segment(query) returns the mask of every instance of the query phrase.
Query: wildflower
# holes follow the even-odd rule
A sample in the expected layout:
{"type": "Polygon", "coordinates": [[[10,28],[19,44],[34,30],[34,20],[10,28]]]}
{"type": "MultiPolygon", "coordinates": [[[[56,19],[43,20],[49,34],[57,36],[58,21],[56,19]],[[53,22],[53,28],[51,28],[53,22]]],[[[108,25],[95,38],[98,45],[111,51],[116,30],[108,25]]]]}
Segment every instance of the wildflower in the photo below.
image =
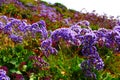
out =
{"type": "Polygon", "coordinates": [[[12,24],[10,23],[6,23],[8,24],[4,26],[6,27],[3,28],[4,33],[7,34],[11,34],[12,32],[12,24]]]}
{"type": "Polygon", "coordinates": [[[12,41],[16,43],[21,43],[23,39],[22,36],[18,36],[14,34],[12,34],[8,37],[11,38],[12,41]]]}
{"type": "Polygon", "coordinates": [[[3,30],[4,26],[2,22],[0,22],[0,32],[3,30]]]}
{"type": "Polygon", "coordinates": [[[57,42],[61,39],[62,39],[72,44],[77,46],[81,45],[81,43],[75,36],[78,34],[72,30],[68,28],[61,28],[59,29],[55,29],[57,30],[53,31],[51,35],[52,41],[57,42]]]}
{"type": "Polygon", "coordinates": [[[2,69],[0,69],[0,80],[10,80],[10,78],[6,75],[6,71],[5,71],[2,69]]]}
{"type": "Polygon", "coordinates": [[[41,58],[42,57],[36,56],[30,56],[29,59],[33,61],[33,65],[36,67],[42,68],[40,67],[48,66],[48,63],[41,58]]]}
{"type": "Polygon", "coordinates": [[[51,38],[49,39],[45,39],[47,40],[42,41],[41,46],[42,51],[45,56],[47,57],[51,54],[56,54],[57,52],[57,50],[56,49],[52,47],[52,42],[51,38]]]}
{"type": "Polygon", "coordinates": [[[46,28],[46,25],[44,20],[40,20],[38,23],[39,26],[42,33],[42,37],[43,39],[47,39],[48,37],[48,32],[46,28]]]}

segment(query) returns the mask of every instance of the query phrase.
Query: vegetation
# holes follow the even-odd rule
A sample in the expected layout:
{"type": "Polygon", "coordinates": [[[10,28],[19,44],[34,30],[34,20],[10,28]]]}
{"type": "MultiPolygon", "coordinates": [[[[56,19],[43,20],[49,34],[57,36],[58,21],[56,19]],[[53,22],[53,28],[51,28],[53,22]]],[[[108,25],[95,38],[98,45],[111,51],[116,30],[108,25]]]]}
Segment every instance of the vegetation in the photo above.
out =
{"type": "Polygon", "coordinates": [[[11,0],[5,3],[4,0],[0,0],[0,80],[4,79],[7,80],[64,80],[120,80],[120,25],[119,20],[112,17],[110,19],[105,15],[98,15],[94,13],[84,13],[69,9],[67,9],[64,5],[59,3],[51,4],[40,0],[36,1],[32,0],[11,0]]]}

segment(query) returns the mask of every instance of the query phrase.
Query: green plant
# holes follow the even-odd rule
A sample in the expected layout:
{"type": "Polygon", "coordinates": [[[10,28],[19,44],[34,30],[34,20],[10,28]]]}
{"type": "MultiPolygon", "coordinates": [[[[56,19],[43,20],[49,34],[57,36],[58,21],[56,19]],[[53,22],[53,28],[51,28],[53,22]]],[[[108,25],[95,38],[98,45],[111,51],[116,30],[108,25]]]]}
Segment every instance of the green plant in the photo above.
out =
{"type": "Polygon", "coordinates": [[[71,46],[71,48],[67,48],[67,46],[65,45],[60,44],[63,46],[61,48],[59,44],[59,48],[60,50],[56,56],[52,56],[52,55],[49,57],[48,58],[46,61],[50,64],[49,74],[50,74],[52,78],[50,79],[55,80],[61,79],[65,80],[69,80],[71,79],[73,80],[75,79],[80,80],[82,75],[80,67],[80,63],[85,59],[79,57],[78,54],[74,53],[74,49],[73,51],[71,46]]]}
{"type": "Polygon", "coordinates": [[[21,2],[25,5],[31,4],[32,5],[36,4],[35,1],[36,0],[20,0],[20,2],[21,2]]]}
{"type": "Polygon", "coordinates": [[[17,7],[16,8],[14,4],[3,4],[1,7],[1,12],[4,14],[9,14],[10,16],[14,16],[19,13],[19,9],[17,7]]]}
{"type": "MultiPolygon", "coordinates": [[[[34,53],[25,49],[24,48],[23,46],[19,45],[15,46],[14,48],[10,47],[9,47],[5,49],[0,50],[0,66],[6,66],[9,70],[10,75],[12,73],[17,72],[21,73],[20,70],[20,68],[19,67],[22,62],[24,62],[29,63],[27,62],[31,63],[29,61],[29,56],[34,55],[34,53]]],[[[28,66],[32,67],[32,62],[31,64],[28,64],[27,67],[30,67],[28,66]]],[[[23,71],[26,70],[24,67],[23,71]]]]}
{"type": "Polygon", "coordinates": [[[94,30],[98,30],[99,28],[99,26],[97,25],[90,25],[91,29],[94,30]]]}

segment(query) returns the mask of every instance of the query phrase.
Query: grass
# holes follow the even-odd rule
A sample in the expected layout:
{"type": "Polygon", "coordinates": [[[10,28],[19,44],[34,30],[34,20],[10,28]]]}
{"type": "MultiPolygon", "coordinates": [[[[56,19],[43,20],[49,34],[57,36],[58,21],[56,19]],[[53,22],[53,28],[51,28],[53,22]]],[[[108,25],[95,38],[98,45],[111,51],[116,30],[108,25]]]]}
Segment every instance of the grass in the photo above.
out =
{"type": "Polygon", "coordinates": [[[56,56],[52,56],[52,55],[48,58],[48,62],[50,65],[50,72],[51,70],[50,74],[51,73],[53,78],[51,79],[56,80],[64,79],[63,80],[77,79],[78,80],[80,77],[81,76],[80,71],[80,64],[84,59],[79,57],[77,54],[74,54],[74,57],[69,55],[72,53],[65,53],[64,51],[60,50],[58,54],[56,56]]]}

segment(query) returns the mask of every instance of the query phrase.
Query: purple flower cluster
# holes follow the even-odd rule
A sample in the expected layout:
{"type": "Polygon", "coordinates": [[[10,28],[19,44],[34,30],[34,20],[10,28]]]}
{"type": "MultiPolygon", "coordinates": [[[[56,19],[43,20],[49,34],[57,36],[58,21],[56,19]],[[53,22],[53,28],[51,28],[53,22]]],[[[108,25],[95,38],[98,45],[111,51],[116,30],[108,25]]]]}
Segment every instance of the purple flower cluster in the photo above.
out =
{"type": "Polygon", "coordinates": [[[107,31],[105,38],[106,36],[106,41],[105,45],[109,48],[112,48],[116,46],[116,44],[115,37],[118,36],[119,36],[119,34],[113,30],[108,32],[107,31]]]}
{"type": "Polygon", "coordinates": [[[48,31],[47,31],[45,22],[42,20],[40,21],[39,21],[35,23],[32,24],[30,28],[30,30],[32,33],[32,35],[34,35],[34,38],[36,34],[39,33],[41,34],[43,40],[46,39],[47,39],[48,35],[48,31]]]}
{"type": "Polygon", "coordinates": [[[96,79],[96,73],[95,75],[94,70],[99,70],[103,69],[104,65],[103,61],[102,60],[99,56],[89,56],[89,59],[84,61],[83,63],[82,61],[81,67],[86,77],[90,77],[94,79],[96,79]]]}
{"type": "Polygon", "coordinates": [[[23,20],[21,20],[13,18],[8,18],[5,16],[1,16],[0,19],[0,32],[1,32],[8,35],[10,39],[14,42],[19,43],[20,41],[20,44],[27,35],[28,37],[30,33],[31,35],[30,36],[34,38],[35,38],[37,33],[40,33],[41,37],[39,37],[43,40],[47,39],[48,35],[48,31],[47,31],[45,22],[42,20],[41,20],[37,22],[32,24],[28,24],[27,21],[23,20]]]}
{"type": "Polygon", "coordinates": [[[120,50],[119,46],[120,42],[120,27],[116,26],[113,30],[109,30],[102,28],[101,28],[98,30],[91,30],[91,28],[89,26],[89,21],[88,23],[85,19],[85,21],[83,21],[71,26],[70,28],[61,28],[54,30],[51,34],[50,39],[48,39],[42,42],[41,47],[43,49],[43,53],[50,53],[48,54],[52,53],[52,44],[55,43],[59,42],[61,39],[66,41],[67,42],[71,43],[73,45],[78,46],[82,45],[82,51],[81,51],[83,55],[84,56],[88,59],[86,60],[82,63],[81,64],[81,68],[84,72],[85,70],[85,75],[89,77],[96,78],[95,76],[96,76],[93,70],[93,69],[96,70],[100,70],[104,68],[104,63],[100,57],[98,51],[97,53],[97,49],[95,45],[100,45],[98,46],[103,47],[104,45],[109,48],[115,48],[115,50],[120,51],[119,48],[120,50]],[[80,27],[83,26],[87,26],[89,27],[82,28],[80,27]]]}
{"type": "Polygon", "coordinates": [[[95,35],[96,35],[96,39],[97,43],[99,46],[99,47],[103,47],[105,43],[105,35],[108,30],[103,28],[101,28],[97,31],[94,31],[95,35]]]}
{"type": "Polygon", "coordinates": [[[43,4],[39,5],[41,6],[41,8],[39,16],[41,17],[45,17],[46,18],[47,17],[50,21],[55,22],[56,22],[56,21],[61,19],[60,16],[61,16],[60,13],[57,13],[56,9],[51,7],[49,7],[43,4]]]}
{"type": "Polygon", "coordinates": [[[120,24],[119,26],[115,26],[114,29],[116,31],[119,33],[120,33],[120,24]]]}
{"type": "Polygon", "coordinates": [[[15,5],[19,5],[21,7],[25,9],[25,6],[22,4],[23,3],[19,1],[21,0],[0,0],[0,6],[2,6],[2,4],[10,4],[14,3],[15,5]]]}
{"type": "Polygon", "coordinates": [[[40,28],[43,39],[47,39],[48,37],[48,30],[47,32],[45,21],[42,20],[38,22],[38,24],[40,28]]]}
{"type": "Polygon", "coordinates": [[[85,61],[81,63],[81,67],[84,72],[85,70],[85,76],[89,77],[96,78],[95,76],[96,76],[94,72],[92,71],[93,69],[98,70],[99,70],[103,69],[104,65],[104,64],[97,51],[97,47],[96,49],[95,44],[97,43],[96,39],[96,35],[95,34],[91,32],[92,33],[87,33],[83,36],[82,45],[83,45],[82,52],[83,56],[87,57],[87,61],[86,59],[85,61]],[[88,73],[89,71],[89,75],[88,73]]]}
{"type": "Polygon", "coordinates": [[[96,33],[97,39],[98,40],[96,40],[99,46],[104,47],[102,46],[107,46],[105,47],[112,49],[114,51],[116,51],[116,49],[119,53],[120,49],[119,50],[120,45],[119,47],[120,41],[120,26],[115,26],[112,30],[108,29],[109,30],[102,28],[101,27],[98,31],[94,31],[95,35],[96,33]]]}
{"type": "Polygon", "coordinates": [[[99,70],[103,69],[104,65],[104,63],[100,57],[95,46],[90,46],[92,47],[83,47],[82,51],[83,55],[85,55],[87,57],[87,61],[86,59],[85,61],[81,63],[81,68],[84,72],[86,74],[84,75],[88,77],[97,78],[95,76],[96,76],[93,70],[99,70]],[[89,74],[86,73],[89,72],[89,74]],[[94,74],[94,77],[93,75],[94,74]]]}
{"type": "Polygon", "coordinates": [[[68,42],[69,43],[73,44],[74,45],[80,46],[81,44],[80,40],[79,40],[76,38],[74,37],[78,34],[74,31],[70,29],[72,28],[59,28],[61,29],[56,29],[56,30],[52,32],[51,37],[53,42],[57,42],[61,39],[62,39],[68,42]]]}
{"type": "Polygon", "coordinates": [[[48,66],[48,63],[44,61],[41,57],[37,56],[30,56],[29,59],[33,61],[33,66],[41,68],[45,66],[48,66]]]}
{"type": "Polygon", "coordinates": [[[81,37],[83,37],[82,44],[84,46],[89,47],[93,46],[96,42],[96,35],[92,32],[88,33],[86,33],[86,34],[81,37]]]}
{"type": "Polygon", "coordinates": [[[49,39],[45,39],[47,40],[42,41],[41,45],[41,49],[44,55],[47,57],[51,54],[56,54],[57,52],[57,50],[56,49],[52,47],[52,42],[51,38],[49,39]]]}
{"type": "Polygon", "coordinates": [[[81,30],[82,30],[81,27],[82,26],[77,25],[73,25],[69,28],[74,31],[78,34],[80,34],[81,30]]]}
{"type": "Polygon", "coordinates": [[[4,26],[2,22],[0,22],[0,31],[1,33],[3,29],[3,25],[4,26]]]}
{"type": "Polygon", "coordinates": [[[21,43],[23,39],[22,36],[18,36],[14,34],[12,34],[8,37],[14,42],[17,43],[21,43]]]}
{"type": "Polygon", "coordinates": [[[0,69],[0,80],[10,80],[10,78],[6,75],[6,71],[2,69],[0,69]]]}
{"type": "MultiPolygon", "coordinates": [[[[92,31],[92,30],[87,32],[83,35],[81,36],[80,34],[76,36],[77,38],[81,40],[83,46],[82,51],[83,56],[87,57],[87,61],[86,59],[82,64],[81,62],[81,67],[84,72],[85,72],[85,76],[91,77],[93,78],[97,78],[94,76],[96,76],[94,72],[92,71],[93,69],[98,70],[99,70],[103,69],[104,65],[104,63],[100,57],[97,51],[97,47],[96,49],[95,45],[99,45],[101,47],[106,46],[108,48],[113,49],[113,51],[115,51],[120,52],[120,28],[119,26],[117,26],[112,30],[101,28],[98,30],[96,30],[92,31]]],[[[80,31],[82,31],[81,29],[80,31]]]]}
{"type": "Polygon", "coordinates": [[[81,26],[86,26],[87,27],[91,24],[86,20],[84,20],[77,23],[78,24],[81,26]]]}
{"type": "MultiPolygon", "coordinates": [[[[44,40],[41,44],[42,51],[46,56],[46,54],[49,55],[49,54],[55,52],[51,50],[54,49],[56,52],[56,49],[52,47],[52,44],[61,41],[61,39],[66,41],[67,42],[71,43],[73,45],[78,46],[82,45],[82,51],[81,51],[83,55],[84,56],[88,59],[86,60],[85,61],[81,63],[81,69],[84,71],[85,75],[85,76],[94,78],[95,80],[96,76],[96,73],[95,75],[94,70],[100,70],[104,68],[104,63],[100,57],[98,51],[97,53],[97,49],[95,45],[98,45],[102,47],[107,44],[112,44],[113,47],[116,47],[116,45],[113,45],[113,41],[114,42],[118,44],[120,43],[119,40],[119,27],[114,28],[113,30],[109,30],[102,28],[98,30],[94,30],[92,31],[89,26],[89,24],[86,20],[84,23],[84,21],[82,22],[78,24],[78,23],[74,25],[73,25],[69,28],[61,28],[54,30],[51,34],[49,39],[44,40]],[[84,26],[88,26],[89,27],[81,28],[82,24],[84,24],[84,26]],[[112,42],[108,41],[111,40],[112,42]]],[[[119,51],[118,45],[116,49],[117,50],[119,51]]]]}
{"type": "MultiPolygon", "coordinates": [[[[53,47],[53,44],[56,43],[56,45],[59,41],[63,40],[72,45],[77,46],[82,46],[82,51],[81,51],[83,55],[84,56],[88,59],[81,63],[81,68],[85,73],[86,76],[96,78],[96,76],[93,70],[99,70],[103,69],[104,65],[104,63],[100,57],[98,52],[97,51],[96,45],[100,46],[98,47],[102,47],[104,46],[108,48],[113,49],[113,51],[115,51],[120,52],[120,26],[118,25],[114,27],[114,28],[110,30],[110,29],[101,28],[97,30],[92,30],[89,26],[90,23],[89,22],[85,20],[77,23],[68,28],[60,28],[55,30],[51,32],[50,36],[48,36],[48,31],[47,31],[45,22],[42,20],[32,24],[28,24],[26,21],[22,20],[20,20],[12,18],[8,18],[5,16],[1,17],[0,18],[0,31],[3,33],[8,35],[10,39],[16,43],[21,43],[25,37],[30,35],[33,38],[35,38],[37,33],[38,33],[42,34],[40,36],[41,42],[40,47],[43,54],[47,57],[51,54],[56,54],[58,53],[57,49],[53,47]],[[80,28],[83,26],[85,26],[84,28],[80,28]]],[[[43,63],[47,64],[41,59],[43,58],[39,57],[34,56],[30,58],[35,61],[34,65],[42,67],[45,64],[43,63]]]]}

